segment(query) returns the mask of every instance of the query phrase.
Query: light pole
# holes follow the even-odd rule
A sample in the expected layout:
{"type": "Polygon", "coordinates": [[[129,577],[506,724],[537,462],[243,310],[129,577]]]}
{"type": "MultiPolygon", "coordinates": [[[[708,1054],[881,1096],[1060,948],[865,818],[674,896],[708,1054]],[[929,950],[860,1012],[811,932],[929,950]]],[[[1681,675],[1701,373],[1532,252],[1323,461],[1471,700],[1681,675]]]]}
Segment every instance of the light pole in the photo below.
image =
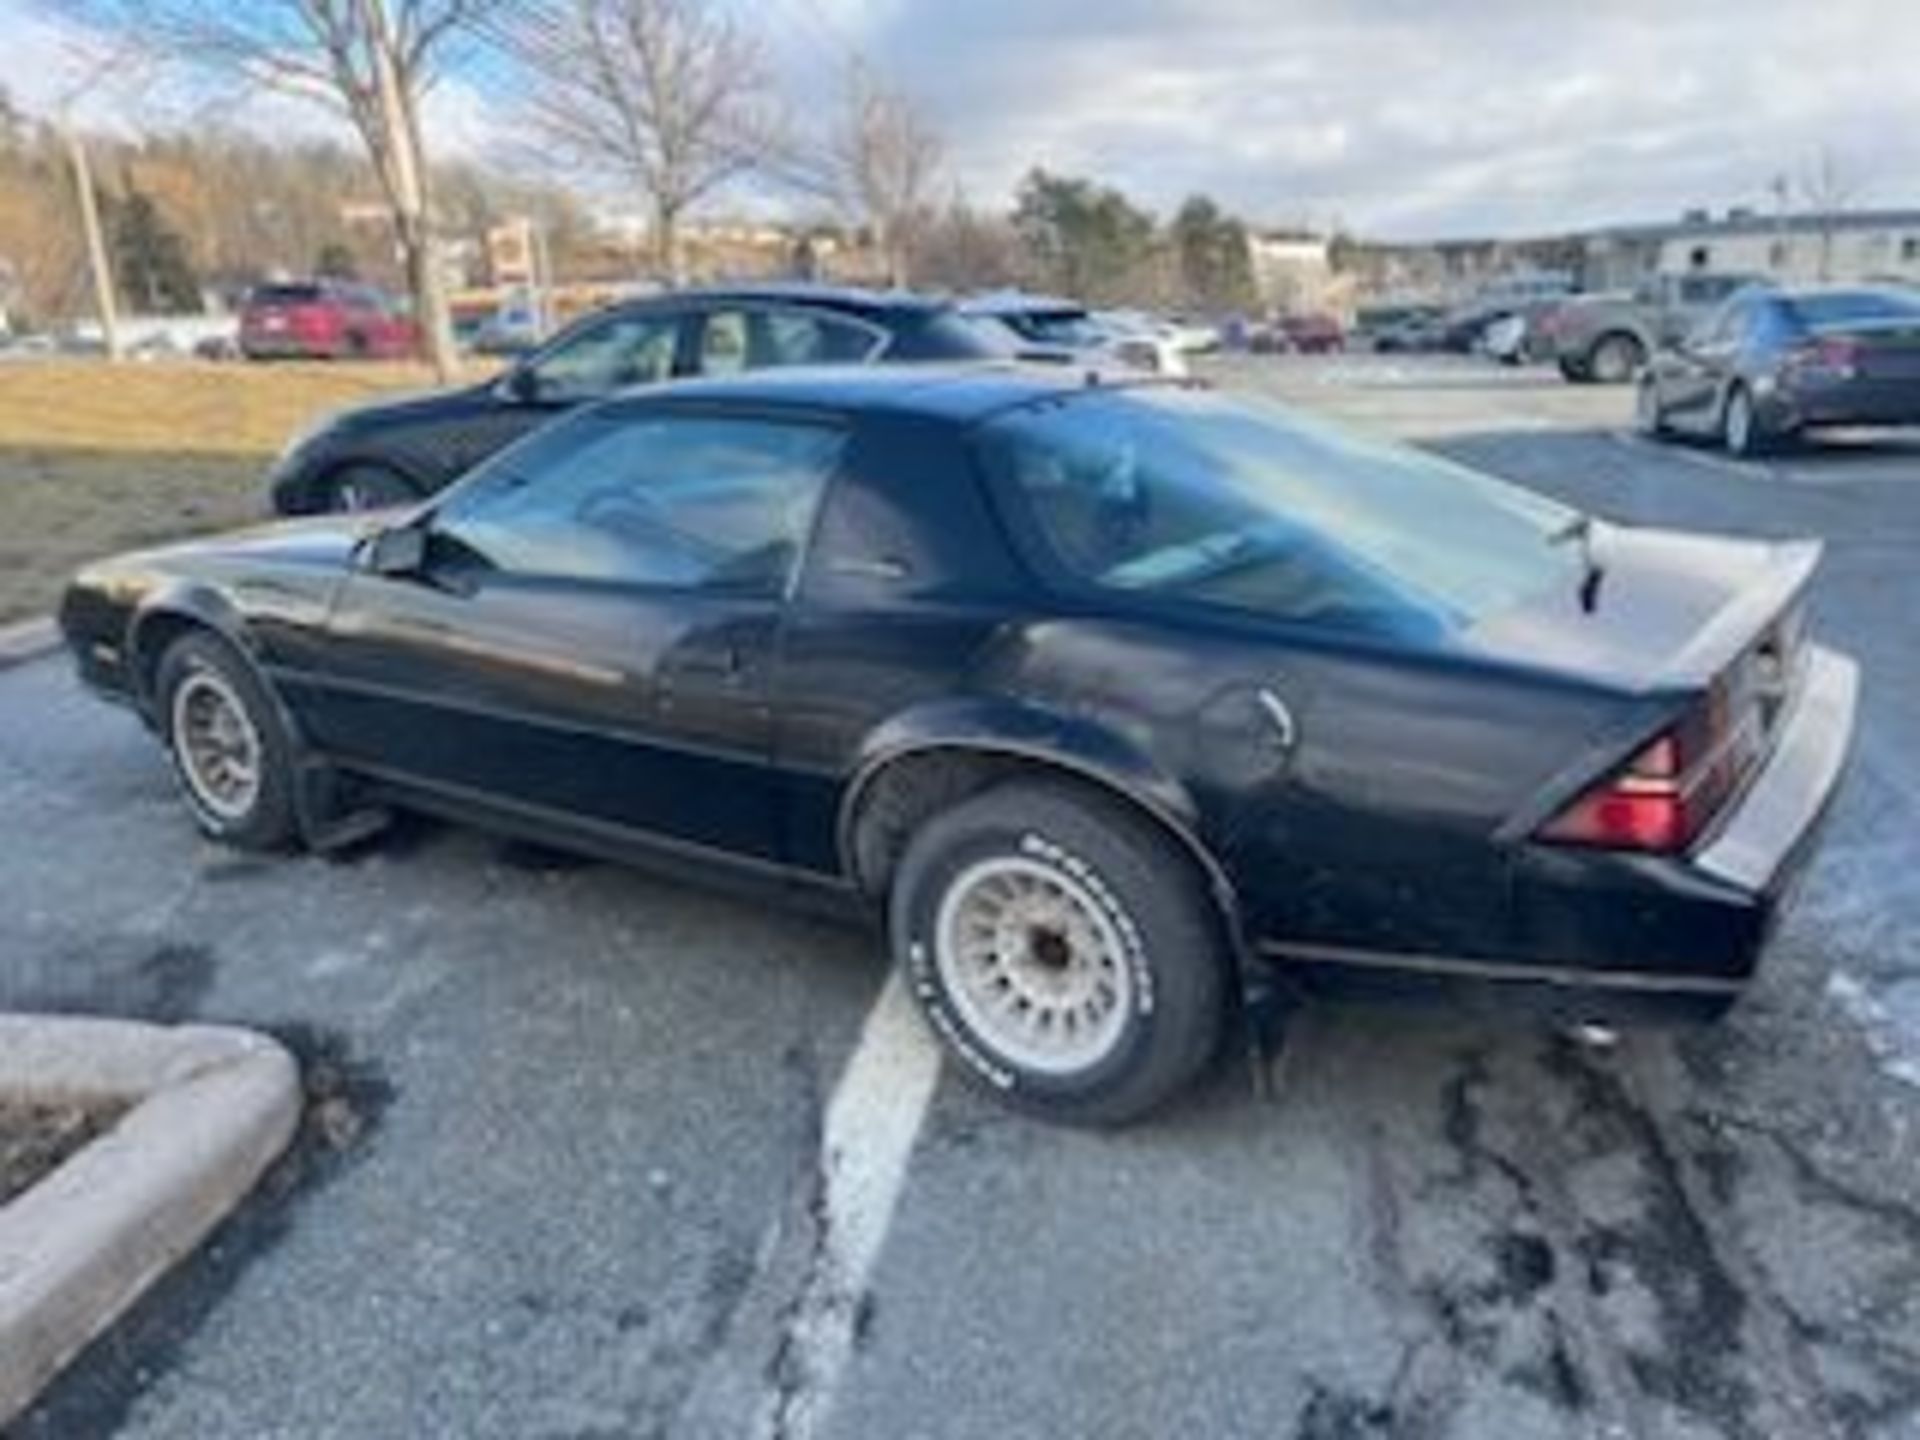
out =
{"type": "Polygon", "coordinates": [[[101,326],[106,354],[110,360],[117,361],[122,358],[113,275],[100,223],[97,200],[85,142],[64,118],[59,127],[71,164],[88,257],[96,310],[101,326]]]}

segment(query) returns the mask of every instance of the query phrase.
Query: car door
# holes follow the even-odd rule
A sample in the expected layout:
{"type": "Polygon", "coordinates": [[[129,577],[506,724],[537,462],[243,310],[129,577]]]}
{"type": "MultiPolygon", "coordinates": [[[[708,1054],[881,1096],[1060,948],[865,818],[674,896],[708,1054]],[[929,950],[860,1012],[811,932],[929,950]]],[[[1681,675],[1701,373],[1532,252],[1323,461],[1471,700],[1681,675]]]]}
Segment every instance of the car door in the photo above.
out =
{"type": "Polygon", "coordinates": [[[519,809],[551,822],[617,827],[688,846],[772,861],[780,852],[770,768],[769,676],[783,604],[819,496],[841,453],[841,431],[814,421],[611,406],[568,420],[493,461],[427,520],[423,561],[408,574],[355,573],[342,589],[327,627],[323,658],[296,701],[319,746],[351,768],[454,797],[519,809]]]}
{"type": "Polygon", "coordinates": [[[1663,369],[1662,382],[1667,418],[1683,428],[1706,434],[1718,425],[1718,406],[1723,384],[1736,358],[1743,301],[1737,297],[1722,304],[1677,344],[1670,364],[1663,369]]]}

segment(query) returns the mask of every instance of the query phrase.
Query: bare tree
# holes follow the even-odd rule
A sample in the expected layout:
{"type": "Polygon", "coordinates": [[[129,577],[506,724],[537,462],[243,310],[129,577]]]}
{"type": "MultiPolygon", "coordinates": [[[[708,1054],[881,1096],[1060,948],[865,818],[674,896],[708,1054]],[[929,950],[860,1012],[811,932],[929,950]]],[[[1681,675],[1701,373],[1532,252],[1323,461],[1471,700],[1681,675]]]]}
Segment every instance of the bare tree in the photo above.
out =
{"type": "Polygon", "coordinates": [[[880,82],[865,63],[856,59],[851,67],[841,128],[828,141],[825,169],[829,191],[852,219],[867,229],[884,263],[888,284],[907,286],[912,256],[930,221],[929,196],[943,156],[940,138],[907,95],[880,82]]]}
{"type": "Polygon", "coordinates": [[[1824,282],[1832,278],[1834,239],[1839,218],[1859,197],[1863,187],[1858,178],[1830,146],[1822,145],[1802,171],[1799,184],[1801,195],[1817,231],[1819,244],[1819,279],[1824,282]]]}
{"type": "Polygon", "coordinates": [[[170,59],[316,101],[345,116],[363,142],[392,218],[428,356],[443,377],[452,372],[456,359],[436,228],[420,107],[439,60],[453,39],[502,4],[500,0],[146,0],[96,0],[88,7],[117,30],[170,59]]]}
{"type": "Polygon", "coordinates": [[[559,161],[636,186],[648,205],[654,263],[675,284],[685,278],[680,229],[690,208],[761,161],[769,133],[762,102],[771,84],[760,45],[730,18],[700,0],[550,0],[516,8],[515,19],[499,28],[512,54],[531,72],[534,83],[529,108],[533,128],[559,161]]]}

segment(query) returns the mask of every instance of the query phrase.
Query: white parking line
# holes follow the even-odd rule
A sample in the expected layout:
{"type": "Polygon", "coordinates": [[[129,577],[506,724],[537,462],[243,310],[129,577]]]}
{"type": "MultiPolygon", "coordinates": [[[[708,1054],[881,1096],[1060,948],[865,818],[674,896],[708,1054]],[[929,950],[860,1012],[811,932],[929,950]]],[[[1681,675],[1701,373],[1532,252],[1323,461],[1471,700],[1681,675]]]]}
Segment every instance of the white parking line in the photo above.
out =
{"type": "Polygon", "coordinates": [[[866,1279],[886,1237],[919,1130],[939,1079],[941,1056],[917,1015],[897,971],[885,984],[827,1106],[822,1130],[820,1164],[823,1190],[818,1218],[820,1252],[788,1321],[783,1366],[788,1382],[769,1398],[753,1429],[756,1435],[802,1440],[819,1432],[852,1351],[866,1279]]]}

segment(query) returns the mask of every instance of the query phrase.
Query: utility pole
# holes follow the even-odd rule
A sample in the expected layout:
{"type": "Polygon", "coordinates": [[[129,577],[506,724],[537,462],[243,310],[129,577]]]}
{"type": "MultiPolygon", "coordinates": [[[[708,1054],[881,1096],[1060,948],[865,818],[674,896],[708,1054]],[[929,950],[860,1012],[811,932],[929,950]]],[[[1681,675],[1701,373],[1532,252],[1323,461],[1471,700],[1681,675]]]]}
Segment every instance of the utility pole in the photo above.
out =
{"type": "Polygon", "coordinates": [[[62,123],[60,127],[68,152],[75,183],[92,280],[96,309],[101,326],[106,353],[110,360],[117,361],[122,358],[113,276],[101,228],[95,191],[85,144],[70,124],[62,123]]]}
{"type": "Polygon", "coordinates": [[[451,379],[455,368],[454,346],[428,189],[430,181],[421,151],[415,100],[401,77],[398,58],[400,39],[383,0],[359,0],[371,47],[374,77],[391,190],[407,254],[410,286],[422,312],[415,317],[430,360],[442,382],[451,379]]]}

